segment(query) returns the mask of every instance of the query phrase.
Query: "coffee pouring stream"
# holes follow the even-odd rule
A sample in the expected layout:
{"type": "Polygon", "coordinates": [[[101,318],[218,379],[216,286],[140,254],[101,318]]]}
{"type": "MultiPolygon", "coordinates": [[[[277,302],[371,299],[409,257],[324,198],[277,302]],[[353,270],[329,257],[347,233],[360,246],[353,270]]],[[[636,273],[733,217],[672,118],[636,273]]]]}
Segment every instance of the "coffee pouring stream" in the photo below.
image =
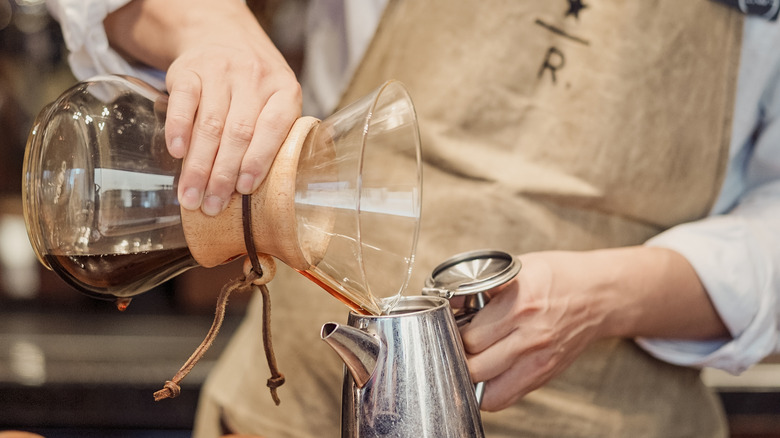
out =
{"type": "MultiPolygon", "coordinates": [[[[40,112],[34,123],[27,143],[23,187],[24,214],[30,240],[39,260],[79,290],[93,296],[118,300],[120,304],[195,266],[213,267],[247,254],[241,195],[235,193],[224,212],[214,217],[180,208],[177,198],[177,181],[182,162],[168,155],[163,136],[167,96],[138,79],[120,76],[99,76],[73,86],[40,112]]],[[[419,134],[413,104],[403,84],[391,80],[369,94],[323,120],[303,116],[295,122],[260,188],[251,195],[251,234],[257,252],[272,256],[297,270],[360,313],[381,314],[397,300],[409,281],[419,227],[422,177],[419,134]]]]}

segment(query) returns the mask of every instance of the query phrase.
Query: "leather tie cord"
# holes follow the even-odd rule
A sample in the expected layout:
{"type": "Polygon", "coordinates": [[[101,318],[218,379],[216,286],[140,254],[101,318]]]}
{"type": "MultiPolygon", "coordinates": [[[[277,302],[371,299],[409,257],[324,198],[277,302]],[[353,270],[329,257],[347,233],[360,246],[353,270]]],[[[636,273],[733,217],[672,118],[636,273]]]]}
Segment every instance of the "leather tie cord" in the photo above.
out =
{"type": "Polygon", "coordinates": [[[179,383],[192,369],[212,344],[217,335],[224,320],[226,306],[230,294],[237,290],[241,292],[254,288],[258,288],[262,294],[263,312],[263,323],[262,332],[264,348],[270,371],[272,376],[268,379],[267,386],[276,405],[281,404],[276,389],[284,383],[284,377],[278,370],[271,340],[270,311],[270,294],[264,281],[259,281],[264,274],[257,255],[252,234],[252,228],[250,195],[242,195],[242,217],[244,232],[244,239],[252,269],[244,278],[238,278],[223,286],[217,300],[215,317],[211,327],[205,338],[190,357],[171,380],[165,382],[164,388],[154,393],[155,401],[178,396],[181,391],[179,383]]]}
{"type": "Polygon", "coordinates": [[[252,272],[256,273],[257,279],[253,280],[253,284],[261,290],[263,307],[263,322],[262,331],[263,345],[271,376],[267,381],[267,385],[274,401],[277,406],[281,403],[277,393],[277,388],[284,384],[285,380],[283,375],[279,372],[272,344],[270,316],[271,309],[270,294],[265,282],[256,281],[263,276],[263,271],[259,261],[252,233],[251,200],[251,195],[243,195],[242,203],[243,211],[243,221],[245,245],[247,250],[248,256],[252,266],[252,272]]]}

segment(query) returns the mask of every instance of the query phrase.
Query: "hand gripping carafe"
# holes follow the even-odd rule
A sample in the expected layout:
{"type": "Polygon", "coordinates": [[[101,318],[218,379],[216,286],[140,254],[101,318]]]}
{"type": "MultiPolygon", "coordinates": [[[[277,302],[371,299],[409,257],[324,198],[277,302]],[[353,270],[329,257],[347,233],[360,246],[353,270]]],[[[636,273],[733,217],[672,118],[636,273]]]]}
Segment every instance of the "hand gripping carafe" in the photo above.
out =
{"type": "MultiPolygon", "coordinates": [[[[223,213],[211,218],[198,211],[181,210],[176,197],[181,161],[168,155],[163,136],[167,96],[144,83],[129,77],[101,76],[77,84],[41,111],[32,128],[26,151],[23,188],[25,218],[31,243],[41,262],[78,289],[91,295],[125,301],[194,266],[213,267],[247,253],[242,196],[236,193],[223,213]]],[[[421,198],[420,140],[413,105],[402,83],[389,81],[370,94],[322,121],[307,116],[297,119],[262,185],[251,197],[251,232],[256,252],[274,256],[308,277],[361,314],[379,314],[392,306],[408,282],[413,261],[419,225],[421,198]]]]}

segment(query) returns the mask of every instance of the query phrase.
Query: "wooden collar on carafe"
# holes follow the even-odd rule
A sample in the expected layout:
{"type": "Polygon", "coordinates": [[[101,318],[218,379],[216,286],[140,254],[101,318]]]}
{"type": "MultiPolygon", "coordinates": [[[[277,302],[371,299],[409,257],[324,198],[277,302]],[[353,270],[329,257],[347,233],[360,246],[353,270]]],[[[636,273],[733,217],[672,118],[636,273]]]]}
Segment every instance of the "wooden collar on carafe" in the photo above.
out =
{"type": "MultiPolygon", "coordinates": [[[[251,195],[252,224],[255,246],[260,253],[272,255],[295,269],[306,270],[309,265],[298,243],[297,228],[294,203],[295,197],[295,181],[300,153],[305,142],[313,140],[314,129],[319,123],[318,119],[311,117],[301,117],[294,124],[276,156],[267,176],[256,192],[251,195]]],[[[213,267],[234,259],[245,254],[244,233],[242,218],[242,195],[234,193],[224,211],[216,216],[207,216],[202,211],[181,209],[182,223],[186,240],[193,258],[203,267],[213,267]]]]}

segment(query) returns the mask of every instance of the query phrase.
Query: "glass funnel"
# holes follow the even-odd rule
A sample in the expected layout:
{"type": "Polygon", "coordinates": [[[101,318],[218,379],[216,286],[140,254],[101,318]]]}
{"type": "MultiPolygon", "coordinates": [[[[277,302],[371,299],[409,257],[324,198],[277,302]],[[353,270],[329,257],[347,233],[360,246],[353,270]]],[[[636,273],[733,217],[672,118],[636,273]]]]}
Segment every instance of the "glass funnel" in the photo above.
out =
{"type": "MultiPolygon", "coordinates": [[[[40,112],[30,133],[25,160],[23,192],[26,224],[32,245],[41,262],[78,289],[93,296],[124,299],[143,292],[198,264],[208,268],[246,254],[241,222],[241,196],[235,193],[223,215],[190,221],[193,212],[181,210],[176,197],[181,161],[170,157],[164,143],[164,123],[168,97],[137,79],[115,76],[100,76],[73,86],[40,112]]],[[[290,265],[359,312],[379,314],[390,307],[407,285],[413,263],[419,225],[421,198],[420,144],[413,104],[402,84],[393,80],[323,121],[305,117],[298,120],[273,163],[271,173],[252,196],[256,249],[290,265]]]]}
{"type": "Polygon", "coordinates": [[[407,285],[413,264],[420,220],[422,176],[419,135],[415,112],[407,90],[399,81],[389,81],[373,92],[322,121],[315,133],[311,148],[304,147],[300,158],[296,180],[295,204],[299,235],[303,242],[323,240],[316,236],[328,235],[327,245],[319,245],[325,252],[310,254],[311,268],[301,272],[360,313],[384,313],[393,306],[407,285]],[[317,222],[333,227],[326,231],[317,226],[317,222]],[[323,215],[329,215],[330,221],[322,220],[323,215]]]}

